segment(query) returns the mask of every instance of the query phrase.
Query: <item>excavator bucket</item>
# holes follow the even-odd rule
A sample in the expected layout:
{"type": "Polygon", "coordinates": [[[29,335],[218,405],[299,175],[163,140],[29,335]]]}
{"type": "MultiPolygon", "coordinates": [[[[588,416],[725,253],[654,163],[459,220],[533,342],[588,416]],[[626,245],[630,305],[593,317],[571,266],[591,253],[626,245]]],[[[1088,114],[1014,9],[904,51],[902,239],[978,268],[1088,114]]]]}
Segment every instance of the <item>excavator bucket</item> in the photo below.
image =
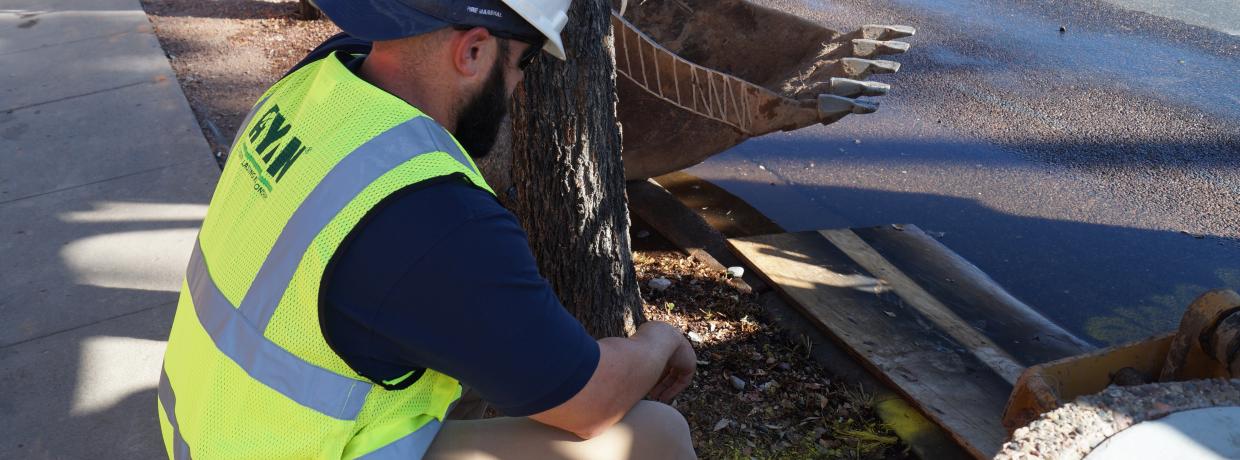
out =
{"type": "Polygon", "coordinates": [[[792,15],[739,0],[653,0],[630,5],[624,13],[613,12],[618,99],[618,118],[624,129],[623,141],[625,174],[627,180],[640,180],[690,167],[747,139],[775,131],[789,131],[816,124],[830,124],[848,115],[874,112],[879,105],[860,96],[881,96],[890,89],[885,83],[863,81],[872,74],[897,72],[900,63],[874,58],[906,51],[909,45],[894,39],[912,36],[915,30],[906,26],[866,26],[844,34],[792,15]]]}
{"type": "MultiPolygon", "coordinates": [[[[617,78],[617,117],[623,128],[623,158],[626,180],[643,180],[690,167],[749,138],[776,131],[789,131],[817,124],[830,124],[850,114],[872,113],[879,103],[862,97],[882,96],[889,90],[888,84],[866,81],[870,75],[897,72],[900,63],[878,58],[906,51],[909,45],[896,39],[914,35],[914,29],[906,26],[867,25],[850,32],[840,32],[780,11],[754,5],[742,0],[650,0],[615,6],[624,12],[612,12],[617,78]]],[[[509,139],[501,138],[494,149],[479,165],[488,182],[498,190],[507,190],[511,184],[509,139]]]]}

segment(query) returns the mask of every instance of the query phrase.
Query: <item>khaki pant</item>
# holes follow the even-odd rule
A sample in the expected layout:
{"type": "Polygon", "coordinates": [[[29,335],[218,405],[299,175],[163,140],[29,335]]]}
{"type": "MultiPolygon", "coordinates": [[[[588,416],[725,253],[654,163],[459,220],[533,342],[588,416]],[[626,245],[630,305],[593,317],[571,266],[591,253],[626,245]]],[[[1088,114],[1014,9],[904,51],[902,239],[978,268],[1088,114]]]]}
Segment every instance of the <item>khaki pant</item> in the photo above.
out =
{"type": "Polygon", "coordinates": [[[639,401],[622,420],[602,434],[588,440],[582,440],[573,434],[521,417],[503,417],[488,419],[477,419],[485,409],[485,404],[472,392],[466,392],[439,432],[426,455],[427,460],[489,459],[696,459],[692,446],[689,428],[683,416],[672,407],[658,402],[639,401]]]}

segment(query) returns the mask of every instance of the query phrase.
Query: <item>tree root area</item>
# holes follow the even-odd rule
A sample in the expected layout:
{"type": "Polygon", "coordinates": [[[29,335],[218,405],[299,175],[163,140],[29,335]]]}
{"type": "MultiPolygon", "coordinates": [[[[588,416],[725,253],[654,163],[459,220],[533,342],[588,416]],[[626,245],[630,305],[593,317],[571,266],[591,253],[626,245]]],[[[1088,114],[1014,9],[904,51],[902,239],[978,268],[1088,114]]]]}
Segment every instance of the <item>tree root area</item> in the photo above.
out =
{"type": "Polygon", "coordinates": [[[698,455],[703,459],[728,458],[914,458],[903,443],[878,418],[872,408],[871,396],[854,386],[836,380],[810,356],[811,342],[789,335],[769,322],[753,294],[742,294],[729,283],[726,275],[674,250],[640,250],[633,254],[648,319],[668,322],[682,329],[698,353],[698,373],[692,385],[672,402],[689,421],[698,455]],[[650,287],[650,281],[659,278],[670,280],[672,285],[660,291],[650,287]]]}

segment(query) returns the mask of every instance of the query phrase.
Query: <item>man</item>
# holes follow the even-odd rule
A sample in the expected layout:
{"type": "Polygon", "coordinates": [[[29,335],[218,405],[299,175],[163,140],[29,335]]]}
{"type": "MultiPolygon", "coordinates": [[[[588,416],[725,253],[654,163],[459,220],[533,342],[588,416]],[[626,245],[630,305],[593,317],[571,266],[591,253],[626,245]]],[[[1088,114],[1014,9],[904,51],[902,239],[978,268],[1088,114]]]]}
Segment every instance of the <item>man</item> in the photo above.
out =
{"type": "Polygon", "coordinates": [[[685,419],[671,407],[642,397],[667,402],[687,386],[695,370],[696,355],[678,329],[664,323],[646,322],[633,337],[593,340],[561,306],[536,267],[518,223],[497,201],[470,158],[488,152],[522,70],[543,50],[563,60],[562,31],[568,0],[443,1],[423,0],[319,0],[320,8],[349,35],[375,44],[368,54],[355,38],[330,42],[264,93],[236,138],[194,249],[170,337],[159,388],[159,415],[167,451],[172,458],[693,458],[685,419]],[[462,382],[508,417],[479,420],[445,420],[460,396],[462,382]]]}

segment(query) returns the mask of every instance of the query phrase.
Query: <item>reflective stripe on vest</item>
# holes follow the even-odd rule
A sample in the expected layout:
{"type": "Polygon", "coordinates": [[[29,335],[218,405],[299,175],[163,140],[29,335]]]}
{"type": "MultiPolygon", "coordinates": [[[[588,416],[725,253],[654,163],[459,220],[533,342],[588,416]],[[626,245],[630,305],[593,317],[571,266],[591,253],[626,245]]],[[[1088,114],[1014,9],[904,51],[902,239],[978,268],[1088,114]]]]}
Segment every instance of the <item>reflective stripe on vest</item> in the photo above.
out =
{"type": "Polygon", "coordinates": [[[421,459],[426,453],[442,425],[440,421],[432,419],[416,431],[357,459],[360,460],[385,460],[389,459],[400,460],[421,459]]]}
{"type": "Polygon", "coordinates": [[[164,409],[168,420],[173,430],[173,441],[172,458],[175,460],[188,460],[191,458],[189,448],[181,434],[178,423],[175,416],[175,397],[168,379],[166,372],[161,369],[161,374],[159,383],[157,396],[160,404],[164,409]]]}
{"type": "MultiPolygon", "coordinates": [[[[196,239],[186,275],[189,292],[198,321],[219,351],[229,357],[252,378],[301,405],[327,416],[343,420],[356,420],[373,385],[317,366],[298,357],[265,337],[264,332],[298,267],[300,260],[321,230],[363,190],[387,172],[422,154],[446,153],[474,174],[479,172],[447,132],[429,117],[418,116],[396,126],[364,143],[339,161],[312,190],[289,218],[238,307],[233,305],[212,278],[200,242],[196,239]]],[[[416,459],[426,452],[442,424],[433,419],[416,431],[368,454],[366,458],[386,458],[393,455],[416,459]]],[[[180,433],[175,413],[175,398],[165,372],[161,377],[159,397],[173,431],[174,459],[189,458],[189,448],[180,433]]],[[[260,111],[264,101],[256,105],[251,115],[260,111]]]]}
{"type": "Polygon", "coordinates": [[[262,332],[270,320],[302,257],[320,231],[363,189],[388,171],[420,154],[446,153],[472,171],[476,170],[444,129],[428,117],[418,116],[394,127],[361,145],[333,167],[310,193],[289,219],[258,272],[239,309],[234,307],[210,277],[200,245],[196,242],[187,273],[190,291],[198,318],[221,352],[230,357],[252,377],[300,404],[337,419],[352,420],[356,418],[372,385],[321,368],[306,362],[265,338],[262,332]]]}
{"type": "MultiPolygon", "coordinates": [[[[247,372],[250,376],[302,405],[338,419],[352,420],[356,417],[373,385],[333,373],[298,358],[264,337],[246,322],[240,313],[219,290],[210,278],[200,244],[196,240],[187,275],[191,297],[200,322],[219,350],[229,357],[247,372]]],[[[364,456],[368,459],[420,459],[428,449],[442,425],[439,420],[433,419],[415,431],[364,456]]],[[[175,413],[175,397],[165,371],[161,373],[158,396],[173,430],[173,460],[190,459],[190,450],[180,433],[175,413]]]]}
{"type": "Polygon", "coordinates": [[[410,152],[425,154],[439,152],[446,153],[475,174],[479,173],[448,133],[429,117],[419,116],[394,127],[364,143],[337,163],[309,194],[289,218],[242,300],[240,310],[260,332],[265,330],[287,287],[295,274],[301,259],[321,230],[364,189],[387,172],[414,157],[410,152]]]}
{"type": "Polygon", "coordinates": [[[262,333],[249,323],[224,295],[211,278],[200,244],[196,241],[187,272],[187,279],[194,309],[201,325],[211,338],[218,350],[230,358],[252,378],[304,406],[336,419],[352,420],[357,417],[372,386],[368,383],[340,375],[307,362],[264,337],[262,333]]]}

